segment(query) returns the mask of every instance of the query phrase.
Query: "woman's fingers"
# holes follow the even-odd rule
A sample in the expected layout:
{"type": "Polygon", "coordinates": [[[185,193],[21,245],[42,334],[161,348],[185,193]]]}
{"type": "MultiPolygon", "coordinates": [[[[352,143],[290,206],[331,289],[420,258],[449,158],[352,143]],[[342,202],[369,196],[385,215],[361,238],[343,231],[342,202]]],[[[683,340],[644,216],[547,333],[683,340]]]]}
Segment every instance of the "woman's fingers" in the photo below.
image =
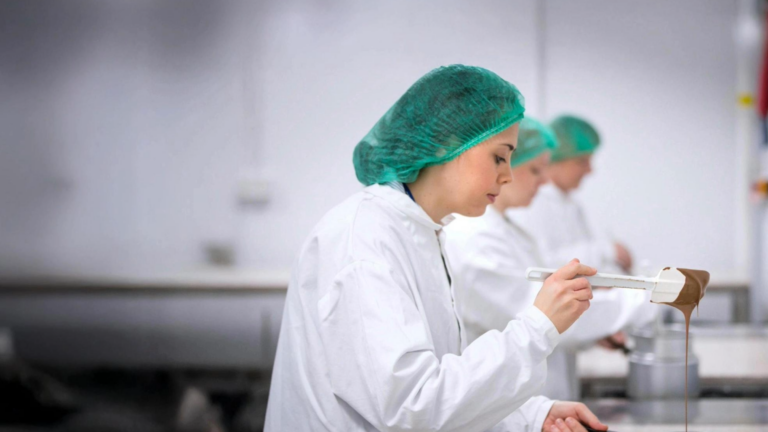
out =
{"type": "Polygon", "coordinates": [[[579,403],[576,408],[576,412],[579,421],[594,429],[608,431],[608,426],[600,422],[597,416],[593,413],[589,409],[586,405],[579,403]]]}
{"type": "Polygon", "coordinates": [[[589,266],[580,263],[579,259],[573,259],[567,264],[559,269],[553,274],[557,279],[568,280],[573,279],[577,276],[581,275],[590,276],[594,275],[597,271],[593,268],[589,266]]]}

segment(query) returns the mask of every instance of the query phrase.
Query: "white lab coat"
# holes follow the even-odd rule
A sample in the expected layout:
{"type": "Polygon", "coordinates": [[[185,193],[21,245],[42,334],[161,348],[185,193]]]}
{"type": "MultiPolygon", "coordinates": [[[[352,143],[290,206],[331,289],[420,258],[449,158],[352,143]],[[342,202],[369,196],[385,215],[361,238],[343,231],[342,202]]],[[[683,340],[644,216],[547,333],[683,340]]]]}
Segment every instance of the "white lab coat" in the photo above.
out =
{"type": "Polygon", "coordinates": [[[546,359],[561,338],[551,321],[535,307],[529,307],[499,331],[489,332],[468,345],[455,307],[453,287],[449,283],[442,257],[443,230],[408,196],[388,186],[373,185],[364,189],[330,211],[318,224],[303,245],[290,282],[273,373],[266,422],[266,431],[359,431],[430,430],[453,431],[540,431],[553,402],[538,395],[546,378],[546,359]]]}
{"type": "MultiPolygon", "coordinates": [[[[514,221],[516,211],[508,211],[503,215],[490,205],[484,215],[478,218],[459,218],[446,228],[447,240],[446,249],[454,270],[459,310],[470,341],[480,337],[487,331],[502,328],[507,321],[528,308],[534,301],[542,284],[525,280],[526,267],[546,265],[548,254],[535,239],[514,221]]],[[[576,400],[580,397],[575,354],[578,349],[593,345],[597,340],[613,334],[630,324],[644,325],[654,319],[657,306],[650,303],[650,297],[643,291],[615,290],[595,290],[590,307],[573,326],[563,333],[561,343],[548,358],[548,376],[543,394],[551,399],[576,400]]]]}
{"type": "Polygon", "coordinates": [[[581,262],[596,268],[601,272],[612,273],[623,273],[618,264],[614,242],[603,232],[590,224],[577,200],[570,194],[565,193],[551,183],[542,186],[529,207],[515,209],[517,223],[534,237],[549,254],[547,266],[561,267],[574,258],[579,258],[581,262]]]}

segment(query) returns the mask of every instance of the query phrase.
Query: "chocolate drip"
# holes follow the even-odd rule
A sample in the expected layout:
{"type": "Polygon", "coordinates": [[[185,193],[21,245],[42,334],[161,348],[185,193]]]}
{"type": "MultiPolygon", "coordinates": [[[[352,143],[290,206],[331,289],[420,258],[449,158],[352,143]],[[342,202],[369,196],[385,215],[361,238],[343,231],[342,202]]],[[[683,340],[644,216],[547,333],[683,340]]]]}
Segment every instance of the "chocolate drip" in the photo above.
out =
{"type": "Polygon", "coordinates": [[[685,390],[685,430],[688,431],[688,342],[690,319],[693,311],[698,305],[705,294],[706,288],[709,282],[710,276],[707,271],[677,268],[686,278],[685,283],[677,298],[671,303],[664,303],[678,309],[684,314],[686,327],[685,390]]]}

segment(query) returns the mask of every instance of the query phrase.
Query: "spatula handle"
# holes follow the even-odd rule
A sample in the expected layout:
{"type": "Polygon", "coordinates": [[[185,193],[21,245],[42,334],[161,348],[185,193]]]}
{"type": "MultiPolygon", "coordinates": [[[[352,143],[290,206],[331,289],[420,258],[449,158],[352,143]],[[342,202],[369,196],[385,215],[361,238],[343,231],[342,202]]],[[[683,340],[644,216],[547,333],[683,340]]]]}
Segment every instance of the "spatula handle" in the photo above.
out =
{"type": "MultiPolygon", "coordinates": [[[[655,280],[640,277],[620,275],[597,273],[596,275],[586,277],[593,287],[604,287],[617,288],[640,289],[652,291],[655,285],[655,280]]],[[[554,269],[531,267],[526,270],[526,279],[530,281],[543,281],[557,271],[554,269]]]]}

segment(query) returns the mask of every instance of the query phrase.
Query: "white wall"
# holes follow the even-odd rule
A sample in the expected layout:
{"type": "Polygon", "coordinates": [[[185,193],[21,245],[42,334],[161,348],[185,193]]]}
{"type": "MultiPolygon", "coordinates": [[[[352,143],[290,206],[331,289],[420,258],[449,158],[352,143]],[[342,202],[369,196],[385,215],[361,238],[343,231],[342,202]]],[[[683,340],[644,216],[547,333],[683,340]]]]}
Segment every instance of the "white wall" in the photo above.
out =
{"type": "Polygon", "coordinates": [[[2,1],[2,29],[0,65],[0,139],[3,155],[0,159],[0,268],[17,272],[21,266],[91,271],[184,267],[201,260],[200,245],[203,240],[234,237],[237,231],[233,193],[238,167],[253,162],[259,145],[256,141],[259,71],[252,63],[259,55],[258,10],[247,2],[212,2],[205,0],[157,2],[98,2],[79,0],[68,2],[2,1]]]}
{"type": "Polygon", "coordinates": [[[590,215],[630,246],[638,259],[649,258],[656,267],[676,266],[708,269],[714,271],[746,271],[746,262],[737,262],[736,238],[742,228],[736,217],[737,199],[737,147],[735,142],[736,84],[736,52],[733,34],[737,9],[736,1],[706,0],[616,2],[595,0],[565,1],[554,0],[547,3],[547,33],[546,106],[551,116],[564,111],[579,113],[592,120],[600,130],[604,144],[594,163],[595,173],[585,183],[581,196],[590,215]]]}
{"type": "MultiPolygon", "coordinates": [[[[514,83],[526,94],[535,93],[537,73],[533,65],[536,53],[534,1],[487,0],[470,4],[459,0],[437,3],[401,1],[374,4],[355,2],[286,2],[271,10],[265,31],[268,41],[263,60],[265,93],[263,129],[260,142],[263,151],[259,166],[267,179],[273,181],[273,199],[266,208],[245,214],[242,242],[247,242],[243,255],[245,264],[255,266],[287,266],[292,262],[301,243],[323,213],[361,187],[356,179],[351,161],[354,147],[373,125],[416,79],[436,66],[457,63],[484,65],[514,83]]],[[[535,111],[537,101],[529,99],[527,105],[535,111]]]]}
{"type": "Polygon", "coordinates": [[[534,0],[432,3],[399,1],[373,5],[349,1],[323,2],[295,0],[256,6],[246,2],[154,4],[72,2],[65,7],[47,3],[45,9],[3,5],[26,25],[12,28],[2,47],[9,52],[2,74],[1,136],[6,157],[2,158],[0,256],[6,269],[20,262],[72,270],[178,269],[201,263],[203,243],[211,239],[236,243],[240,265],[265,268],[289,267],[302,240],[326,210],[359,188],[350,162],[353,146],[414,80],[434,66],[459,62],[486,66],[518,85],[527,97],[529,113],[542,114],[537,85],[544,84],[547,115],[573,110],[595,121],[606,143],[596,160],[596,171],[581,194],[593,216],[632,248],[638,258],[649,258],[655,266],[674,265],[733,271],[743,268],[734,238],[737,232],[734,127],[735,48],[732,35],[736,11],[735,0],[620,2],[592,0],[546,2],[545,72],[537,71],[537,7],[534,0]],[[269,181],[271,199],[265,206],[239,207],[236,200],[237,181],[246,172],[269,181]]]}
{"type": "Polygon", "coordinates": [[[0,255],[4,271],[16,271],[23,266],[89,271],[175,269],[201,264],[203,242],[214,240],[237,243],[240,264],[253,267],[288,267],[306,234],[327,209],[359,188],[350,161],[354,145],[414,80],[435,66],[460,62],[487,66],[518,85],[524,93],[533,94],[536,85],[534,0],[435,3],[390,2],[375,5],[349,1],[323,2],[297,0],[285,2],[195,2],[71,2],[66,5],[15,1],[2,3],[5,15],[12,16],[2,48],[13,55],[3,57],[0,141],[7,156],[2,161],[0,255]],[[271,200],[266,206],[237,207],[237,182],[245,173],[269,180],[271,200]]]}

